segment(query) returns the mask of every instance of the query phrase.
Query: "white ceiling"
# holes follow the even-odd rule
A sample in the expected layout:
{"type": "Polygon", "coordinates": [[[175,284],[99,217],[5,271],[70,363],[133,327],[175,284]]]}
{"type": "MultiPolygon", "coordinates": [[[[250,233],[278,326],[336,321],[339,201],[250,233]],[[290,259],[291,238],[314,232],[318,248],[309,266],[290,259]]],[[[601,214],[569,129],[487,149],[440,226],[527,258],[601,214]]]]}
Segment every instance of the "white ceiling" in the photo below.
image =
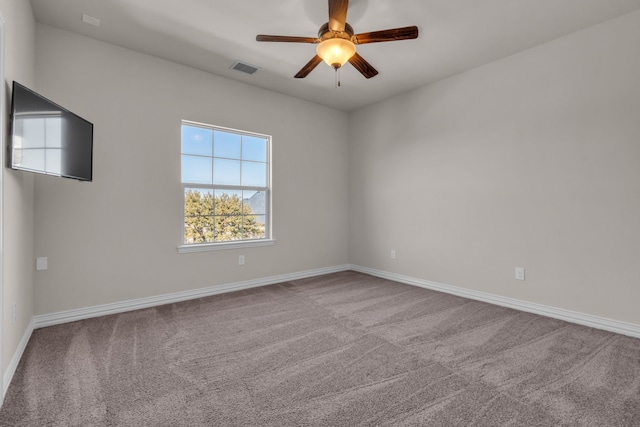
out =
{"type": "Polygon", "coordinates": [[[342,88],[334,88],[334,71],[322,63],[306,79],[294,79],[293,75],[315,55],[315,44],[261,43],[254,41],[257,34],[305,36],[315,37],[320,26],[327,21],[327,0],[31,0],[36,21],[230,78],[346,111],[350,111],[504,57],[640,8],[640,0],[350,0],[347,20],[357,33],[414,25],[419,26],[419,39],[357,46],[358,52],[379,71],[379,75],[368,81],[347,63],[341,71],[342,88]],[[229,68],[237,60],[259,67],[260,71],[250,76],[229,68]],[[101,19],[99,28],[82,22],[83,13],[101,19]]]}

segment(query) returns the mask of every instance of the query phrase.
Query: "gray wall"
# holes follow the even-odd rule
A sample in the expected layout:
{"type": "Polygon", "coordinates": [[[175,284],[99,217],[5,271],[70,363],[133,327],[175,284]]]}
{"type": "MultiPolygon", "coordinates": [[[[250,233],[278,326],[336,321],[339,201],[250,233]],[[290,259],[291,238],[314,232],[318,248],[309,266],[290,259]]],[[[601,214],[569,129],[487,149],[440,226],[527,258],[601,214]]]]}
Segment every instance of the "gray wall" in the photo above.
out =
{"type": "Polygon", "coordinates": [[[637,264],[640,253],[640,86],[637,81],[640,74],[640,12],[635,12],[353,113],[350,120],[350,260],[353,264],[475,290],[619,320],[640,324],[640,271],[637,264]],[[526,267],[526,282],[514,280],[514,267],[526,267]],[[390,249],[397,250],[397,260],[390,260],[390,249]]]}
{"type": "Polygon", "coordinates": [[[640,297],[635,263],[640,247],[640,183],[638,134],[640,54],[633,44],[640,36],[639,11],[369,107],[349,115],[44,26],[37,26],[37,90],[91,120],[96,125],[94,182],[88,184],[42,176],[36,179],[35,255],[49,257],[50,269],[35,275],[35,312],[41,314],[341,264],[345,262],[494,294],[639,324],[640,316],[634,304],[640,297]],[[179,123],[182,118],[274,135],[274,227],[277,244],[272,247],[178,255],[175,249],[180,240],[179,123]],[[527,280],[521,283],[513,278],[515,266],[526,267],[527,280]],[[237,254],[247,256],[247,266],[237,267],[237,254]],[[398,259],[390,260],[389,250],[397,249],[398,259]]]}
{"type": "Polygon", "coordinates": [[[344,264],[348,261],[348,242],[347,153],[348,117],[341,112],[230,80],[46,26],[37,25],[37,87],[41,93],[94,123],[94,182],[85,183],[39,175],[36,181],[36,253],[49,258],[49,269],[35,274],[35,312],[41,314],[78,308],[344,264]],[[180,120],[185,119],[265,134],[273,135],[273,196],[274,246],[178,255],[176,248],[181,243],[182,199],[180,179],[180,120]],[[246,266],[238,267],[238,254],[246,255],[246,266]]]}
{"type": "MultiPolygon", "coordinates": [[[[33,227],[34,215],[34,180],[32,175],[10,170],[2,164],[3,198],[3,255],[4,269],[3,273],[4,287],[2,298],[3,308],[2,331],[2,373],[6,371],[27,329],[33,315],[33,277],[34,261],[33,257],[34,235],[33,227]],[[12,305],[16,303],[16,323],[12,325],[12,305]]],[[[30,3],[23,0],[0,0],[0,15],[5,22],[5,39],[4,43],[5,55],[5,82],[0,82],[5,85],[5,109],[6,113],[3,131],[5,146],[1,148],[5,154],[8,140],[8,112],[10,105],[12,80],[16,80],[25,85],[33,87],[35,68],[35,24],[30,3]]]]}

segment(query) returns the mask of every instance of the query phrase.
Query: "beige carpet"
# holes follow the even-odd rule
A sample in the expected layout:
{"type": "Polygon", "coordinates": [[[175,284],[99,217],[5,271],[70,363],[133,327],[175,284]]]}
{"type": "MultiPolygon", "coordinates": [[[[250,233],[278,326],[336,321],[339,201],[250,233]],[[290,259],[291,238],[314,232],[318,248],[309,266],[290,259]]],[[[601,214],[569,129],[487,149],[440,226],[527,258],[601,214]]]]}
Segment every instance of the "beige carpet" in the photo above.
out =
{"type": "Polygon", "coordinates": [[[467,426],[540,426],[565,425],[596,426],[640,426],[640,340],[355,273],[346,272],[35,330],[15,375],[0,415],[1,426],[467,426]]]}

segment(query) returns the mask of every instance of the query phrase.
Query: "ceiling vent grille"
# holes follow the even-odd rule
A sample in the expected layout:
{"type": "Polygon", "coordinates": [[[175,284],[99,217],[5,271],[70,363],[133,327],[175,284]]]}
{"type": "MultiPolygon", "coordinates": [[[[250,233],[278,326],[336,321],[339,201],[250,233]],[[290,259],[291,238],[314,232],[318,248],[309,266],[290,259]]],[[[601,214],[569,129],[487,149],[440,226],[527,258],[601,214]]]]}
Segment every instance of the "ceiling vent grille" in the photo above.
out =
{"type": "Polygon", "coordinates": [[[242,62],[240,61],[236,61],[231,67],[231,69],[245,73],[251,75],[253,74],[259,70],[259,68],[242,62]]]}

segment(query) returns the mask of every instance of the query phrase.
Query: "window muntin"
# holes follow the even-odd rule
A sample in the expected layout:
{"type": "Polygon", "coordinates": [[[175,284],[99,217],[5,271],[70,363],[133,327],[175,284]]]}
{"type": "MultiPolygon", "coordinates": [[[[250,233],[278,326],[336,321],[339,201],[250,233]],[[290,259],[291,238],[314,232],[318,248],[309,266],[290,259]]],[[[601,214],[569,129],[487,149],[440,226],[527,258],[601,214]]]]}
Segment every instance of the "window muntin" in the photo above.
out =
{"type": "Polygon", "coordinates": [[[269,154],[271,137],[252,133],[223,128],[191,122],[183,121],[181,131],[182,147],[181,152],[184,224],[183,229],[183,241],[184,245],[265,240],[270,238],[270,186],[270,158],[269,154]]]}

